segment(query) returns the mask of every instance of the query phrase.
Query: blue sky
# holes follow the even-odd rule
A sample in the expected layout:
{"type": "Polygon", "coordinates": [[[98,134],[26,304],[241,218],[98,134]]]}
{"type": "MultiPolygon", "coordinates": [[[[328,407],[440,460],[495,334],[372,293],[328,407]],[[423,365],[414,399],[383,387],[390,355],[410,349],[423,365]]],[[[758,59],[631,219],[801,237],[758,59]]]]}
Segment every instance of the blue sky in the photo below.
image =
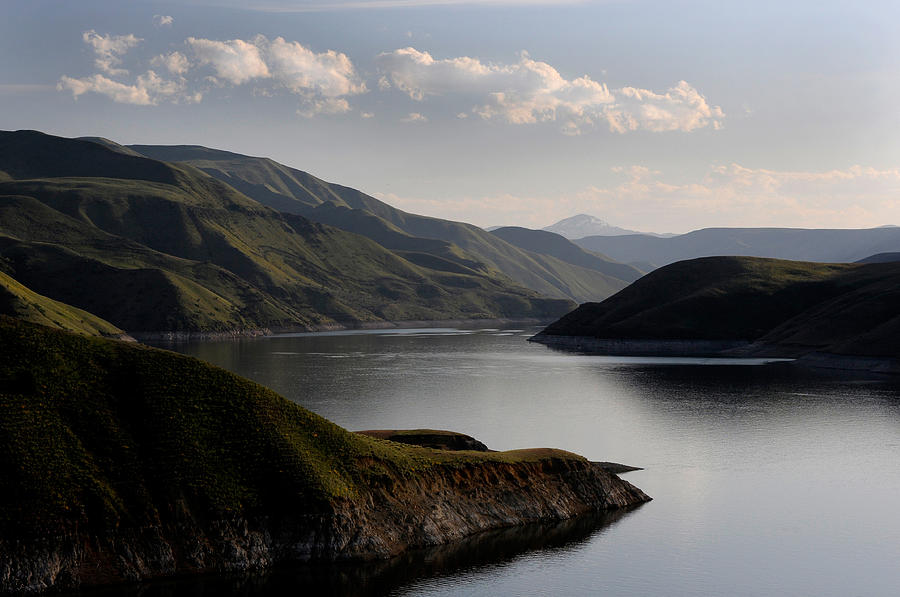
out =
{"type": "Polygon", "coordinates": [[[191,143],[269,157],[335,182],[353,186],[409,211],[486,225],[542,226],[583,211],[631,229],[680,232],[708,226],[867,227],[900,222],[900,11],[894,2],[469,1],[391,0],[320,3],[288,0],[156,2],[4,0],[0,37],[0,129],[31,128],[65,136],[100,135],[125,143],[191,143]]]}

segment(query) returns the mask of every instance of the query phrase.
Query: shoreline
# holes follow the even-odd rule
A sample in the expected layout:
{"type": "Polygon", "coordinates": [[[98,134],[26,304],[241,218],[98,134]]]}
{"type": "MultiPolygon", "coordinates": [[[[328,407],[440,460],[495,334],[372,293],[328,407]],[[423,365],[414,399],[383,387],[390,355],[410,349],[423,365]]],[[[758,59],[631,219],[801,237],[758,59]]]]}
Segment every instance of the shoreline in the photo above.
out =
{"type": "Polygon", "coordinates": [[[751,342],[738,340],[724,341],[694,340],[604,339],[586,336],[563,336],[539,334],[528,338],[529,342],[539,343],[549,347],[580,352],[620,356],[666,356],[701,357],[729,356],[722,352],[748,347],[751,342]]]}
{"type": "Polygon", "coordinates": [[[656,340],[604,339],[587,336],[538,335],[528,338],[529,342],[539,343],[553,349],[597,355],[669,357],[698,357],[794,359],[788,364],[798,367],[852,371],[862,371],[881,374],[900,375],[900,359],[882,356],[837,354],[815,350],[809,347],[789,347],[736,340],[656,340]]]}
{"type": "Polygon", "coordinates": [[[239,329],[220,331],[146,331],[126,332],[128,336],[139,342],[151,341],[164,342],[182,342],[198,340],[228,340],[242,338],[266,337],[292,333],[308,333],[365,330],[409,329],[423,327],[457,327],[478,326],[536,325],[545,325],[553,319],[521,318],[493,318],[487,319],[408,320],[402,321],[362,322],[354,324],[341,324],[337,323],[306,326],[291,326],[239,329]]]}

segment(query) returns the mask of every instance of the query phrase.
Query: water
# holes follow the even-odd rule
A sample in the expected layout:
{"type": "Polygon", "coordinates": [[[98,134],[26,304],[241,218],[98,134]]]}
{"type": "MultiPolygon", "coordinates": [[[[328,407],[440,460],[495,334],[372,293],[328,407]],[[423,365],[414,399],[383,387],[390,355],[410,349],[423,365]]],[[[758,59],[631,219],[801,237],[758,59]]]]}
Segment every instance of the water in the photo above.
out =
{"type": "Polygon", "coordinates": [[[624,476],[656,499],[616,519],[593,519],[547,528],[513,530],[436,551],[415,553],[392,563],[352,567],[296,567],[256,577],[204,579],[166,585],[159,594],[191,593],[265,595],[315,590],[331,594],[462,595],[891,595],[900,592],[900,518],[895,511],[900,488],[900,379],[860,374],[803,371],[783,364],[718,360],[593,357],[557,352],[524,340],[536,330],[476,330],[426,329],[399,332],[321,334],[183,344],[176,348],[247,376],[350,429],[421,428],[453,429],[473,435],[495,450],[544,446],[573,450],[590,458],[646,467],[624,476]]]}

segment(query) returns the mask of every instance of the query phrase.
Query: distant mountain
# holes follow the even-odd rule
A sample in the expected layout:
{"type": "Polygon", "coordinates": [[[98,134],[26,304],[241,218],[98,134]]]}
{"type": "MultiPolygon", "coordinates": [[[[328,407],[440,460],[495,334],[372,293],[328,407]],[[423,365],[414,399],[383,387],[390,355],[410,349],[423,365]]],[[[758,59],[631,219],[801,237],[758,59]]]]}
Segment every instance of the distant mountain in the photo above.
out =
{"type": "Polygon", "coordinates": [[[170,146],[132,145],[128,148],[158,160],[188,164],[226,183],[263,204],[283,212],[295,214],[368,237],[388,249],[400,252],[407,259],[419,264],[432,263],[436,260],[479,272],[505,275],[514,282],[547,296],[570,299],[579,302],[602,299],[624,286],[627,281],[547,255],[536,254],[516,246],[474,225],[407,213],[352,188],[326,182],[310,174],[278,163],[267,158],[249,156],[197,146],[170,146]]]}
{"type": "Polygon", "coordinates": [[[614,237],[594,236],[578,239],[575,243],[588,250],[602,253],[616,260],[626,262],[644,262],[660,266],[682,260],[721,255],[748,256],[831,263],[854,262],[878,253],[897,251],[900,247],[900,227],[883,227],[871,229],[800,229],[778,228],[708,228],[669,238],[661,238],[645,235],[635,235],[614,237]]]}
{"type": "MultiPolygon", "coordinates": [[[[617,236],[643,233],[614,226],[603,220],[587,214],[579,214],[574,216],[561,220],[550,226],[543,228],[543,230],[555,233],[570,239],[577,239],[585,237],[598,235],[605,236],[617,236]]],[[[660,234],[644,233],[653,236],[669,236],[660,234]]]]}
{"type": "Polygon", "coordinates": [[[535,253],[552,256],[565,262],[597,271],[629,283],[635,281],[645,273],[630,265],[617,262],[601,254],[587,251],[561,235],[543,230],[534,230],[518,227],[500,227],[490,232],[495,235],[514,245],[535,253]]]}
{"type": "Polygon", "coordinates": [[[90,141],[60,138],[32,131],[0,132],[0,255],[10,276],[39,295],[85,310],[129,332],[174,331],[224,331],[276,327],[314,328],[390,321],[514,317],[545,317],[563,313],[572,305],[570,301],[545,298],[491,271],[471,269],[450,260],[406,258],[362,236],[310,221],[302,216],[275,211],[189,165],[162,162],[90,141]]]}
{"type": "Polygon", "coordinates": [[[741,341],[753,342],[749,353],[773,356],[799,356],[817,352],[845,355],[900,358],[900,263],[870,264],[827,264],[743,257],[711,257],[678,262],[654,271],[604,302],[583,305],[543,330],[534,340],[552,343],[553,337],[584,337],[619,340],[670,340],[741,341]]]}

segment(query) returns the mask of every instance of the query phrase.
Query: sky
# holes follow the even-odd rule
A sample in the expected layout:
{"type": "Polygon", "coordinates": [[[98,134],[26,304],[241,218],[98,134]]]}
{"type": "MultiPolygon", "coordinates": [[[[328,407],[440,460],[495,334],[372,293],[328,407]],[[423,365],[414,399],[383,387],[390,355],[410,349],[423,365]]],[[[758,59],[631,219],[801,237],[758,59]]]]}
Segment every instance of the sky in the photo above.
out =
{"type": "Polygon", "coordinates": [[[883,1],[477,0],[298,0],[153,2],[138,0],[0,0],[0,130],[34,129],[62,136],[103,136],[121,143],[196,144],[271,158],[324,179],[360,189],[406,211],[489,226],[514,225],[536,228],[584,212],[630,230],[678,233],[711,226],[749,227],[860,228],[900,223],[900,2],[883,1]]]}

